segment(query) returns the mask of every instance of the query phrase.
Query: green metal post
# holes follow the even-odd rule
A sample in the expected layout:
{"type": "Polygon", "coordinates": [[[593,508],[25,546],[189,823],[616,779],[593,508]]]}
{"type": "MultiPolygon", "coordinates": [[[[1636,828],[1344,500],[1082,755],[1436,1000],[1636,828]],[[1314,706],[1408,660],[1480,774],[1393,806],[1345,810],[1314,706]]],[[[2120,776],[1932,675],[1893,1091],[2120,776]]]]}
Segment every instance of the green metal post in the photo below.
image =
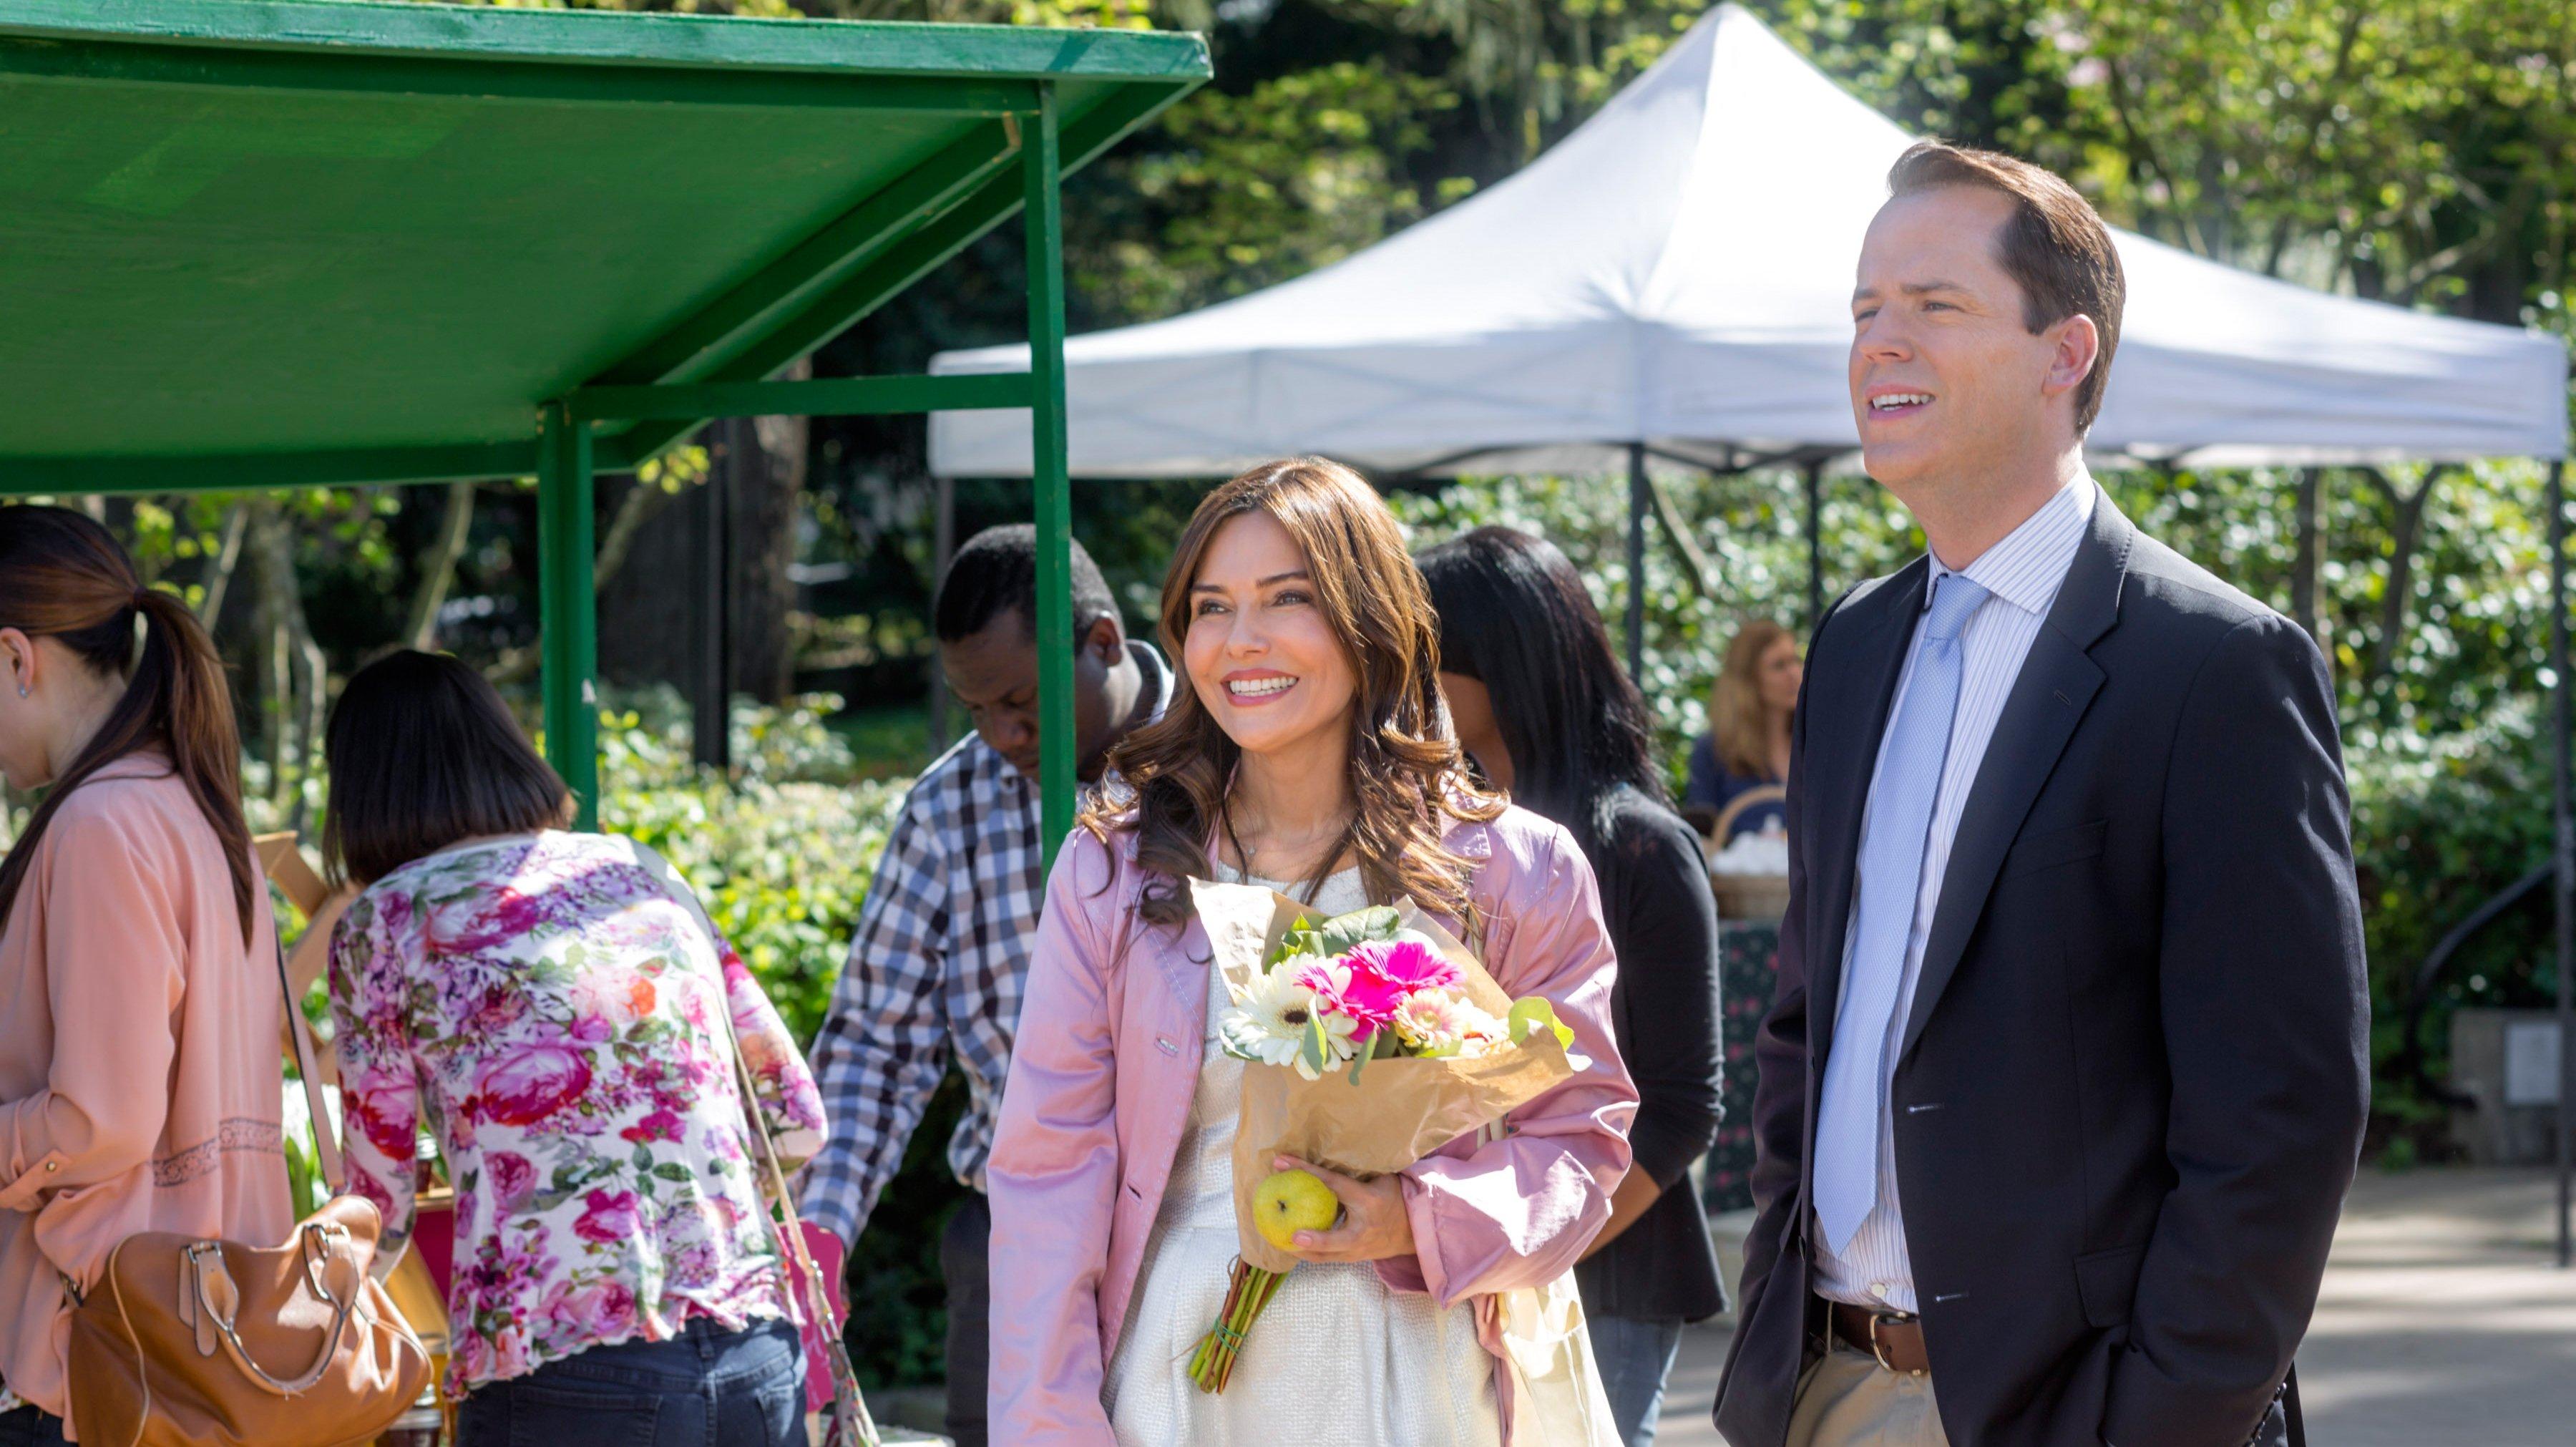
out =
{"type": "Polygon", "coordinates": [[[588,424],[574,420],[564,402],[552,402],[543,409],[539,456],[539,551],[544,713],[547,754],[575,795],[578,829],[594,829],[598,819],[595,560],[591,431],[588,424]]]}
{"type": "Polygon", "coordinates": [[[1028,285],[1034,504],[1037,542],[1037,616],[1034,623],[1039,665],[1042,837],[1048,867],[1073,824],[1076,758],[1073,689],[1074,635],[1070,594],[1071,534],[1064,349],[1066,323],[1062,276],[1057,97],[1051,84],[1040,84],[1039,109],[1022,140],[1028,285]]]}

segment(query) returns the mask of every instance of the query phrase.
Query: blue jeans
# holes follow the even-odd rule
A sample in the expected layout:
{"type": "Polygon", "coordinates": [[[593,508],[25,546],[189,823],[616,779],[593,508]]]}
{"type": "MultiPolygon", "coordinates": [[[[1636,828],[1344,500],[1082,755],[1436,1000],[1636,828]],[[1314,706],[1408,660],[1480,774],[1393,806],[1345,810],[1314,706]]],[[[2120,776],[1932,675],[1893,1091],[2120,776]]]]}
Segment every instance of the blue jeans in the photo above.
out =
{"type": "Polygon", "coordinates": [[[1655,1438],[1666,1378],[1676,1356],[1683,1329],[1681,1321],[1640,1320],[1597,1316],[1588,1318],[1588,1332],[1618,1432],[1627,1447],[1650,1447],[1655,1438]]]}
{"type": "Polygon", "coordinates": [[[477,1387],[459,1412],[457,1447],[786,1447],[803,1441],[804,1371],[797,1331],[784,1320],[758,1321],[741,1332],[728,1332],[704,1317],[691,1319],[677,1338],[662,1342],[633,1341],[598,1347],[542,1366],[527,1375],[477,1387]]]}
{"type": "Polygon", "coordinates": [[[64,1447],[63,1420],[32,1406],[25,1406],[0,1414],[0,1447],[64,1447]]]}

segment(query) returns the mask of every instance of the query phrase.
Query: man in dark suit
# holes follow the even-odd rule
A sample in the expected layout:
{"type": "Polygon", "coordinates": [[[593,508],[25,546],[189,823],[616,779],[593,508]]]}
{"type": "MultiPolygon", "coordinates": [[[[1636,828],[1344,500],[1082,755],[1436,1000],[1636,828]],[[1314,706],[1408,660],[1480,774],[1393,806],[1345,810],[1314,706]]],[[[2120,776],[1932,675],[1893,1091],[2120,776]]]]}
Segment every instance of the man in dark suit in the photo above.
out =
{"type": "Polygon", "coordinates": [[[1921,142],[1899,160],[1860,259],[1849,379],[1869,473],[1910,508],[1930,554],[1840,599],[1813,636],[1787,786],[1792,878],[1775,1006],[1758,1037],[1756,1222],[1747,1243],[1738,1332],[1714,1415],[1733,1447],[2228,1447],[2283,1439],[2281,1387],[2310,1316],[2367,1108],[2367,992],[2337,729],[2327,674],[2312,641],[2284,619],[2133,528],[2084,471],[2081,441],[2099,407],[2118,336],[2125,283],[2107,230],[2057,176],[2010,158],[1921,142]]]}

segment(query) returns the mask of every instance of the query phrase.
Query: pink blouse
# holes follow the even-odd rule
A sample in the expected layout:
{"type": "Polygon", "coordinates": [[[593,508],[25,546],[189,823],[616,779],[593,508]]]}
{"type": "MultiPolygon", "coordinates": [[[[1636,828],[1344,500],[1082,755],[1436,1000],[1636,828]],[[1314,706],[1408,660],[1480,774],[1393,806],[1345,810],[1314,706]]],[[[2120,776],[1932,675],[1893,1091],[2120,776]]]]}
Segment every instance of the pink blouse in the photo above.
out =
{"type": "Polygon", "coordinates": [[[140,1231],[166,1231],[274,1244],[293,1228],[281,1142],[281,1037],[283,1010],[266,889],[260,889],[246,946],[224,849],[186,787],[158,756],[136,755],[110,765],[75,789],[50,822],[0,935],[0,1290],[0,1375],[19,1400],[63,1414],[70,1307],[61,1278],[92,1286],[117,1243],[140,1231]]]}

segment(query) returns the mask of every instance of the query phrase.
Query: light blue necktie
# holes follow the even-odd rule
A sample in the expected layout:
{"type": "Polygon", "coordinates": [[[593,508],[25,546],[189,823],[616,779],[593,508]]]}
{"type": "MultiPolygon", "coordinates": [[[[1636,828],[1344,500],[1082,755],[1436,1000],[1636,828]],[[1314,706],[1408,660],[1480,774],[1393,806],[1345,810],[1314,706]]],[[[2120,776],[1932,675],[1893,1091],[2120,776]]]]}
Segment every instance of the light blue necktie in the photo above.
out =
{"type": "Polygon", "coordinates": [[[1936,581],[1910,684],[1885,737],[1862,843],[1856,907],[1858,918],[1822,1090],[1814,1178],[1817,1217],[1834,1252],[1842,1254],[1873,1208],[1877,1194],[1879,1115],[1886,1092],[1881,1069],[1917,907],[1925,850],[1962,682],[1961,631],[1990,593],[1961,574],[1948,574],[1936,581]]]}

